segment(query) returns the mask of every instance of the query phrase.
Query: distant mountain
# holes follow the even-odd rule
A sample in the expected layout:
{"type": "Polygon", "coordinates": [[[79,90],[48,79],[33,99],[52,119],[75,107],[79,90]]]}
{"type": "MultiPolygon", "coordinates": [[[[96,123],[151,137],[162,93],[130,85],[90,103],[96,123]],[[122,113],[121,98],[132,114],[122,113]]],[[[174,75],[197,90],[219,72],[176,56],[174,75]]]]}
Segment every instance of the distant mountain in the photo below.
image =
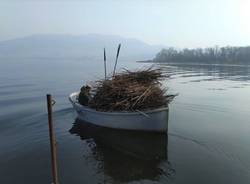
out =
{"type": "Polygon", "coordinates": [[[117,47],[120,42],[122,45],[120,56],[124,59],[128,59],[141,60],[153,58],[156,54],[163,46],[155,46],[149,45],[141,41],[136,39],[124,38],[119,36],[107,35],[90,34],[78,36],[72,35],[56,35],[51,34],[47,35],[36,35],[20,38],[4,41],[0,41],[0,57],[29,58],[35,57],[46,58],[93,58],[99,59],[103,57],[103,48],[105,47],[107,52],[107,56],[113,57],[115,56],[117,47]]]}

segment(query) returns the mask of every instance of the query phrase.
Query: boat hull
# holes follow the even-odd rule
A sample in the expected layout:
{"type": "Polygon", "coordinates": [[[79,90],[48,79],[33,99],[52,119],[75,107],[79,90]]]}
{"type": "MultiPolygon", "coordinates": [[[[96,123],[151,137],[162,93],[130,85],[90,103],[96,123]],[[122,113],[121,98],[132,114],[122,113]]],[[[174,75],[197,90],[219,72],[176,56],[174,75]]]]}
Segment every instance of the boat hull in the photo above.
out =
{"type": "Polygon", "coordinates": [[[78,103],[77,97],[79,93],[72,93],[69,97],[70,102],[71,102],[78,115],[78,119],[96,125],[104,127],[112,128],[116,129],[135,130],[145,131],[162,132],[166,132],[168,128],[168,117],[169,111],[168,107],[160,108],[148,111],[128,112],[100,112],[82,105],[78,103]]]}

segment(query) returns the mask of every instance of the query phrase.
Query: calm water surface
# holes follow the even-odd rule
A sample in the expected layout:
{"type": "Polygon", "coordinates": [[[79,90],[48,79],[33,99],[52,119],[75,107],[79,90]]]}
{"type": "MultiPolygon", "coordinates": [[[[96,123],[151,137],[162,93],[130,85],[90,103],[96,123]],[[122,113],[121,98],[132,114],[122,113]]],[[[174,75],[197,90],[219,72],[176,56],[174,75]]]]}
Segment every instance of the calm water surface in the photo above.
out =
{"type": "MultiPolygon", "coordinates": [[[[0,59],[0,180],[0,184],[33,183],[40,184],[51,183],[49,146],[45,94],[52,93],[57,103],[54,107],[54,121],[57,141],[59,172],[60,183],[142,183],[243,183],[250,184],[250,71],[250,67],[243,66],[199,65],[170,64],[161,66],[166,71],[171,74],[171,78],[164,82],[172,93],[179,93],[179,95],[170,106],[169,128],[168,135],[121,131],[117,131],[88,125],[77,121],[76,116],[67,98],[69,93],[77,91],[83,83],[103,77],[102,62],[95,61],[42,59],[0,59]]],[[[120,61],[120,67],[135,68],[146,64],[120,61]]]]}

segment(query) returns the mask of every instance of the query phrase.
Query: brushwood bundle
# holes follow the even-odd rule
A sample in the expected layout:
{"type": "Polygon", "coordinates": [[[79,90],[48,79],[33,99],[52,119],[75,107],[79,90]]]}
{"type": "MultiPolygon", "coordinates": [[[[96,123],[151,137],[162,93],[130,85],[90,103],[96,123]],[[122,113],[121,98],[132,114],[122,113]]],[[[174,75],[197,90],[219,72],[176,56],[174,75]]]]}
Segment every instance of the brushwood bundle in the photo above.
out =
{"type": "Polygon", "coordinates": [[[167,89],[162,87],[160,81],[168,77],[168,76],[159,69],[148,68],[143,70],[134,71],[124,70],[123,72],[116,74],[112,77],[108,79],[102,80],[97,81],[92,91],[94,95],[89,102],[89,106],[99,111],[137,111],[148,110],[167,106],[176,95],[166,95],[167,89]]]}

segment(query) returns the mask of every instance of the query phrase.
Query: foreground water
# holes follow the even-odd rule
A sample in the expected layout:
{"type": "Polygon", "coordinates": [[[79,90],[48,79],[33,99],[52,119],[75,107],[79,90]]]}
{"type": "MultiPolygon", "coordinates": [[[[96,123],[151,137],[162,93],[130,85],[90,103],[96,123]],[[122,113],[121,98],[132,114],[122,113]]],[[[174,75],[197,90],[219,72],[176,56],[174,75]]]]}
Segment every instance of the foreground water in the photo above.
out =
{"type": "MultiPolygon", "coordinates": [[[[60,183],[208,183],[250,183],[250,175],[250,68],[245,66],[199,65],[161,65],[165,71],[171,73],[171,78],[163,83],[169,87],[171,93],[179,93],[179,95],[170,106],[169,126],[168,135],[150,134],[131,132],[117,131],[95,127],[75,121],[76,116],[67,98],[68,94],[79,89],[84,82],[103,77],[102,63],[93,61],[85,62],[78,60],[30,59],[20,60],[16,59],[0,60],[0,179],[0,183],[8,184],[23,183],[34,183],[38,184],[51,183],[49,145],[45,93],[52,93],[56,102],[54,108],[54,121],[57,141],[59,172],[60,183]]],[[[130,62],[120,62],[120,67],[135,68],[145,64],[130,62]]]]}

